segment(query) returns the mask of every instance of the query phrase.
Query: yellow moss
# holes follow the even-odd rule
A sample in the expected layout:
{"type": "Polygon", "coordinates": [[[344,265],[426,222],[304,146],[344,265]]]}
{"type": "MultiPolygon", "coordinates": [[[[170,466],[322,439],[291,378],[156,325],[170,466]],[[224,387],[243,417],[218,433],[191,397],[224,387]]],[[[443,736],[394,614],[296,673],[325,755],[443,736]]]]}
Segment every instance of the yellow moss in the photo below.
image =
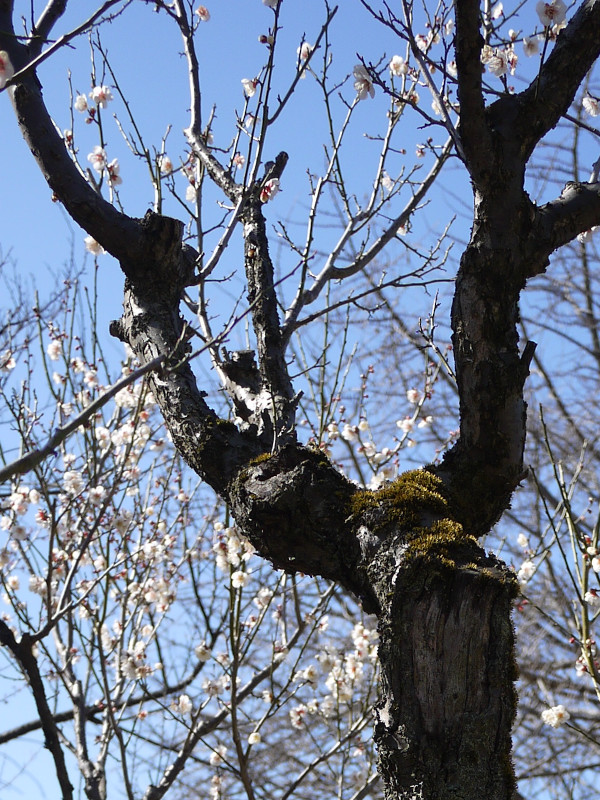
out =
{"type": "Polygon", "coordinates": [[[249,463],[250,467],[251,466],[257,465],[266,461],[270,459],[274,454],[266,452],[252,459],[249,463]]]}
{"type": "Polygon", "coordinates": [[[441,479],[425,469],[407,471],[378,491],[357,490],[351,498],[351,512],[353,516],[359,517],[374,508],[385,508],[389,521],[407,528],[415,528],[420,524],[423,513],[452,518],[448,499],[445,495],[441,479]]]}
{"type": "Polygon", "coordinates": [[[418,469],[404,473],[396,480],[377,491],[357,490],[350,499],[351,513],[357,524],[366,524],[376,534],[384,535],[393,528],[403,530],[406,534],[407,553],[406,558],[432,557],[449,567],[455,567],[456,545],[478,546],[475,537],[466,534],[461,524],[455,519],[451,501],[441,479],[427,469],[418,469]]]}

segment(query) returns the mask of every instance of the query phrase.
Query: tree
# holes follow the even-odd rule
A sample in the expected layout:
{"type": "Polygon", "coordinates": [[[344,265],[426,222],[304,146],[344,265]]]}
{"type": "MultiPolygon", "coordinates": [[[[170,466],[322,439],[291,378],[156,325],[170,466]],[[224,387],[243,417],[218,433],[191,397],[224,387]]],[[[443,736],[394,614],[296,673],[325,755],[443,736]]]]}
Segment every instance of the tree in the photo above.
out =
{"type": "MultiPolygon", "coordinates": [[[[267,61],[259,77],[243,82],[248,103],[254,98],[244,160],[238,148],[248,107],[243,110],[232,147],[216,149],[210,140],[212,120],[203,124],[195,30],[209,18],[203,5],[195,13],[185,1],[147,3],[180,29],[189,74],[191,116],[186,133],[191,155],[185,163],[196,204],[197,250],[186,241],[184,223],[162,213],[162,175],[172,172],[163,147],[153,158],[138,134],[129,143],[150,168],[156,192],[155,208],[140,220],[127,215],[120,205],[118,163],[107,158],[100,118],[110,93],[102,82],[95,84],[88,118],[97,123],[101,141],[88,157],[100,180],[78,162],[72,131],[61,135],[45,107],[35,68],[77,34],[118,16],[130,4],[106,1],[87,21],[51,44],[49,38],[68,4],[52,1],[22,35],[15,33],[12,2],[0,2],[0,65],[23,135],[57,200],[88,234],[91,251],[108,250],[118,261],[125,276],[124,312],[110,332],[129,346],[143,369],[179,454],[227,505],[244,536],[275,568],[327,578],[354,595],[378,621],[381,679],[374,734],[387,798],[511,798],[516,791],[511,756],[511,728],[516,710],[514,641],[510,613],[519,588],[513,572],[478,543],[508,508],[515,490],[524,477],[526,406],[523,393],[536,346],[529,341],[519,350],[519,300],[527,281],[545,273],[551,253],[600,222],[598,180],[567,182],[560,195],[538,207],[525,190],[526,167],[543,138],[567,115],[600,50],[600,10],[597,2],[584,2],[563,27],[566,10],[561,0],[537,5],[543,48],[538,71],[520,92],[509,87],[506,75],[515,71],[515,36],[505,31],[505,17],[468,0],[455,3],[455,33],[449,8],[425,9],[428,35],[417,34],[413,6],[361,5],[407,48],[407,60],[396,55],[389,64],[362,60],[353,70],[355,97],[337,129],[333,104],[338,85],[331,73],[329,33],[337,9],[324,8],[324,20],[313,47],[301,39],[296,70],[286,92],[274,90],[276,54],[286,4],[264,0],[275,16],[265,40],[267,61]],[[372,489],[357,486],[336,469],[321,449],[299,443],[295,413],[301,401],[287,359],[292,335],[342,302],[329,287],[360,275],[408,225],[448,159],[457,158],[470,177],[474,201],[473,227],[455,278],[451,318],[454,364],[461,434],[441,460],[372,489]],[[300,244],[284,225],[279,231],[297,257],[299,278],[292,301],[285,302],[285,282],[278,283],[269,248],[264,206],[277,192],[289,157],[283,152],[266,162],[269,137],[304,74],[315,75],[332,133],[321,176],[312,176],[306,240],[300,244]],[[239,227],[243,237],[247,306],[231,322],[247,315],[252,327],[252,350],[223,351],[224,333],[214,334],[207,306],[209,281],[239,227]],[[389,96],[390,106],[373,188],[365,203],[359,203],[345,184],[340,149],[355,110],[377,90],[389,96]],[[390,179],[385,172],[397,130],[411,109],[446,131],[446,144],[427,143],[436,158],[427,176],[390,179]],[[214,370],[231,402],[232,414],[216,415],[192,370],[197,340],[211,354],[214,370]],[[325,187],[332,189],[344,226],[337,242],[320,254],[314,227],[325,187]],[[221,192],[224,205],[214,248],[207,254],[201,201],[209,180],[221,192]],[[430,91],[440,120],[422,110],[416,89],[430,91]],[[406,186],[413,191],[401,211],[393,214],[391,202],[406,186]],[[184,299],[197,316],[197,324],[181,316],[184,299]],[[198,285],[198,302],[187,302],[189,287],[198,285]],[[502,83],[489,85],[481,64],[502,83]],[[443,56],[434,52],[444,32],[443,56]],[[243,181],[233,171],[243,164],[243,181]],[[446,59],[454,47],[455,65],[446,59]]],[[[34,687],[37,675],[31,638],[17,640],[5,624],[1,636],[34,687]]],[[[65,797],[71,796],[53,713],[38,705],[65,797]]],[[[202,728],[196,720],[173,770],[182,768],[202,728]]],[[[103,775],[84,774],[88,797],[104,797],[103,775]]],[[[174,772],[168,770],[147,797],[160,797],[171,787],[174,772]]],[[[438,241],[414,276],[421,277],[442,251],[438,241]]],[[[390,289],[380,277],[368,293],[390,289]]],[[[111,64],[98,40],[94,50],[111,64]]],[[[86,112],[87,97],[74,102],[86,112]]]]}

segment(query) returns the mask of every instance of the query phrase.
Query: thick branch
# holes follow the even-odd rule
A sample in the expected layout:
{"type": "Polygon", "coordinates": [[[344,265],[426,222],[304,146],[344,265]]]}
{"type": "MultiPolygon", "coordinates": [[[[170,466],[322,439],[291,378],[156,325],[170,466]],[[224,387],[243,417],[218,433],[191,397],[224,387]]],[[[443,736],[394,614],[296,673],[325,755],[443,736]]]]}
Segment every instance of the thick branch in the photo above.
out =
{"type": "Polygon", "coordinates": [[[456,54],[458,89],[458,98],[461,110],[459,130],[468,169],[474,181],[479,182],[483,175],[491,173],[493,166],[491,162],[492,142],[485,115],[485,107],[482,90],[482,78],[480,57],[483,40],[480,31],[479,0],[457,0],[455,4],[456,26],[455,50],[456,54]]]}
{"type": "Polygon", "coordinates": [[[519,113],[517,121],[517,134],[520,138],[522,157],[526,162],[540,139],[555,126],[571,105],[581,83],[600,53],[600,0],[585,0],[567,26],[560,34],[552,51],[542,68],[540,76],[519,96],[519,113]]]}
{"type": "MultiPolygon", "coordinates": [[[[52,191],[63,204],[70,216],[108,251],[121,261],[128,263],[143,255],[144,238],[139,222],[118,211],[100,195],[85,179],[73,161],[46,108],[42,96],[41,87],[34,72],[28,70],[25,76],[13,86],[9,90],[21,132],[52,191]]],[[[28,49],[16,41],[9,15],[3,12],[0,16],[0,48],[7,51],[16,70],[26,67],[30,61],[28,49]]]]}
{"type": "MultiPolygon", "coordinates": [[[[572,182],[567,184],[559,198],[540,207],[537,211],[533,231],[533,235],[548,255],[561,246],[569,242],[580,233],[590,230],[592,227],[600,224],[600,183],[576,183],[572,182]]],[[[545,265],[540,265],[542,269],[530,273],[530,277],[540,273],[545,265]]]]}
{"type": "MultiPolygon", "coordinates": [[[[258,364],[263,395],[262,403],[273,426],[272,442],[294,438],[294,415],[293,390],[285,358],[285,344],[282,336],[275,285],[273,264],[269,253],[268,240],[260,193],[262,184],[257,184],[247,198],[241,213],[244,235],[245,267],[248,297],[257,344],[258,364]]],[[[278,179],[287,161],[287,154],[281,152],[265,177],[265,181],[278,179]]]]}
{"type": "Polygon", "coordinates": [[[150,385],[172,436],[175,445],[191,467],[223,497],[227,497],[229,483],[241,467],[261,452],[261,443],[254,437],[240,433],[233,424],[220,419],[207,404],[187,360],[189,353],[187,325],[179,315],[179,303],[183,288],[189,282],[194,270],[194,259],[182,246],[183,223],[148,212],[141,224],[154,258],[132,264],[122,264],[123,270],[131,277],[126,281],[123,317],[111,325],[111,333],[130,345],[143,366],[161,360],[165,365],[161,372],[150,376],[150,385]]]}
{"type": "Polygon", "coordinates": [[[0,620],[0,644],[7,646],[19,663],[26,677],[32,691],[45,739],[45,745],[52,755],[54,762],[58,780],[61,788],[63,800],[73,800],[73,787],[70,782],[65,762],[64,755],[59,739],[56,721],[48,705],[44,687],[36,659],[33,653],[32,644],[28,634],[24,634],[18,643],[11,630],[4,622],[0,620]]]}

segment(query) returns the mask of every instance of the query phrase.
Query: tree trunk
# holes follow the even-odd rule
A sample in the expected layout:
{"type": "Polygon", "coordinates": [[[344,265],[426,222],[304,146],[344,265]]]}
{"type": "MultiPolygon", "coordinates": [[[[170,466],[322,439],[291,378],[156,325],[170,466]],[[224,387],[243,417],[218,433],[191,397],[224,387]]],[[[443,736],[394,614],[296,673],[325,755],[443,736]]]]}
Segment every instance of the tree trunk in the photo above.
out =
{"type": "Polygon", "coordinates": [[[498,559],[486,556],[477,544],[452,546],[444,555],[430,553],[400,564],[394,575],[381,574],[380,595],[386,598],[380,616],[381,699],[376,714],[375,734],[387,799],[393,800],[508,800],[516,787],[511,760],[511,729],[516,707],[514,681],[516,674],[510,613],[516,587],[515,578],[498,559]]]}

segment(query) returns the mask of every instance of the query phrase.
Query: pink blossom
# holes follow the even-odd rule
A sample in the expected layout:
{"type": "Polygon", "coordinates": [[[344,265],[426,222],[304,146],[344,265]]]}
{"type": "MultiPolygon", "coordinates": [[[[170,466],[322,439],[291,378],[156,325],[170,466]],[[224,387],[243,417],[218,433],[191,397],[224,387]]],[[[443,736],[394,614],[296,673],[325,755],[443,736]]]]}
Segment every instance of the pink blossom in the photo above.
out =
{"type": "Polygon", "coordinates": [[[107,164],[106,169],[108,173],[108,177],[109,181],[113,186],[118,185],[122,183],[122,179],[119,174],[120,168],[119,164],[118,159],[114,158],[111,162],[107,164]]]}
{"type": "Polygon", "coordinates": [[[369,95],[372,99],[376,93],[369,73],[364,65],[360,64],[354,67],[353,74],[355,79],[354,86],[359,101],[366,99],[369,95]]]}
{"type": "Polygon", "coordinates": [[[232,161],[234,166],[239,169],[243,167],[245,163],[246,159],[245,158],[242,154],[238,153],[236,153],[233,158],[232,161]]]}
{"type": "Polygon", "coordinates": [[[6,51],[0,49],[0,90],[5,88],[6,83],[14,76],[14,68],[6,51]]]}
{"type": "Polygon", "coordinates": [[[265,203],[273,199],[273,198],[280,190],[280,186],[279,179],[275,178],[272,178],[265,183],[261,190],[260,195],[260,199],[262,203],[265,203]]]}
{"type": "Polygon", "coordinates": [[[196,9],[196,13],[201,21],[206,22],[210,20],[210,14],[208,10],[205,5],[201,5],[196,9]]]}
{"type": "Polygon", "coordinates": [[[291,723],[293,727],[298,728],[302,728],[304,725],[304,719],[308,712],[307,705],[301,704],[290,710],[289,714],[291,723]]]}

